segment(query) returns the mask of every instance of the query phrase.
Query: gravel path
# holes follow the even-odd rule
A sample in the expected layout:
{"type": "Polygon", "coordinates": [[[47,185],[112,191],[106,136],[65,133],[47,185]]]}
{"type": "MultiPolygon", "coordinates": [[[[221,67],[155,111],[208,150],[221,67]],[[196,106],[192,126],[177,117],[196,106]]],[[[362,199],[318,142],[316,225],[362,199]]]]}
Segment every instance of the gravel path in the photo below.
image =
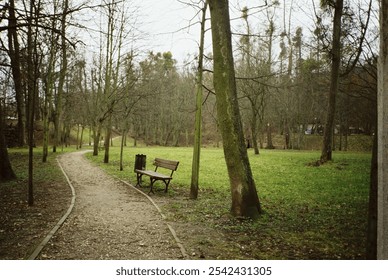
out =
{"type": "Polygon", "coordinates": [[[119,181],[112,178],[99,168],[90,164],[84,157],[85,151],[65,154],[58,159],[67,174],[75,189],[76,197],[74,209],[63,225],[43,249],[38,259],[85,259],[93,260],[106,259],[183,259],[182,254],[167,225],[159,213],[146,197],[119,181]]]}

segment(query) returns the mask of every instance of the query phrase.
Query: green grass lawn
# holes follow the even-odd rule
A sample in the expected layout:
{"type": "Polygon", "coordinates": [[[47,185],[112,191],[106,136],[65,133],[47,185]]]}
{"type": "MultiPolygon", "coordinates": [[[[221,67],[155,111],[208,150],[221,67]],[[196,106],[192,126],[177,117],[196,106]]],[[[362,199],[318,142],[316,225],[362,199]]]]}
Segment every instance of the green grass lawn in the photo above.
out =
{"type": "MultiPolygon", "coordinates": [[[[201,152],[200,186],[199,199],[193,202],[181,198],[188,197],[191,173],[192,148],[140,147],[125,147],[124,171],[119,171],[119,147],[111,147],[110,164],[102,164],[103,152],[97,157],[87,154],[89,158],[104,168],[110,173],[135,184],[136,177],[133,171],[135,154],[147,154],[147,169],[152,169],[152,160],[157,157],[181,161],[171,183],[171,187],[167,195],[160,191],[156,193],[155,197],[165,196],[170,201],[162,207],[170,220],[185,223],[205,224],[221,232],[230,238],[244,250],[231,249],[234,258],[283,259],[364,259],[365,255],[369,180],[370,154],[365,153],[335,152],[331,163],[318,167],[307,165],[320,157],[318,152],[272,150],[262,150],[260,155],[254,155],[252,150],[249,151],[251,166],[264,212],[258,221],[241,221],[228,216],[231,201],[229,189],[229,182],[222,150],[215,148],[203,148],[201,152]]],[[[163,184],[156,188],[162,190],[163,184]]]]}

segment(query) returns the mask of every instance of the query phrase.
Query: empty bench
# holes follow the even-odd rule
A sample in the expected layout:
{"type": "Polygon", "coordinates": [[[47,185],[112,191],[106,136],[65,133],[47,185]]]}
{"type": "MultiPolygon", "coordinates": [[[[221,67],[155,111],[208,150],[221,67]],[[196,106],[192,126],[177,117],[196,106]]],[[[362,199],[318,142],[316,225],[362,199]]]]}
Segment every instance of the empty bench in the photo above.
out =
{"type": "Polygon", "coordinates": [[[165,184],[165,192],[167,192],[169,184],[172,178],[174,171],[176,171],[179,164],[179,161],[168,160],[159,158],[155,158],[153,165],[155,166],[155,170],[154,171],[150,170],[146,170],[136,169],[134,170],[137,176],[137,185],[135,186],[139,186],[141,187],[142,176],[146,176],[150,177],[150,189],[149,194],[150,192],[154,193],[153,188],[154,181],[155,182],[159,180],[164,182],[165,184]],[[159,168],[163,168],[171,171],[169,175],[157,172],[159,168]]]}

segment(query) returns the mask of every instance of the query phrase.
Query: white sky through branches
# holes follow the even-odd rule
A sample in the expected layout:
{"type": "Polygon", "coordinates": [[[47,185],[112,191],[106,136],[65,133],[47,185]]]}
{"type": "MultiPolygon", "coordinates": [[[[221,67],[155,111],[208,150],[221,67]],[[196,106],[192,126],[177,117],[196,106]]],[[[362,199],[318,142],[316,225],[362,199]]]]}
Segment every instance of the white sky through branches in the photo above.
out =
{"type": "MultiPolygon", "coordinates": [[[[197,0],[193,1],[187,0],[163,0],[159,1],[149,0],[141,0],[136,2],[141,7],[140,13],[144,15],[145,23],[143,27],[147,32],[146,41],[148,41],[147,48],[156,52],[160,52],[171,51],[174,57],[181,63],[185,60],[191,60],[194,54],[198,52],[199,31],[200,29],[199,23],[200,19],[199,9],[185,3],[200,2],[197,0]]],[[[259,32],[263,33],[267,22],[266,15],[264,9],[265,1],[261,0],[230,0],[230,12],[232,28],[233,32],[239,33],[243,32],[243,23],[240,18],[241,14],[241,10],[245,5],[250,9],[249,16],[250,23],[254,32],[259,32]]],[[[290,7],[292,2],[291,22],[292,26],[291,32],[295,32],[296,26],[301,26],[307,30],[307,25],[311,23],[311,1],[305,0],[292,1],[286,0],[286,25],[290,16],[290,7]]],[[[283,1],[281,1],[281,6],[275,9],[277,16],[274,21],[279,31],[283,27],[283,1]]],[[[205,53],[211,52],[211,39],[210,30],[208,30],[205,42],[205,53]]],[[[210,29],[210,19],[207,23],[207,29],[210,29]]],[[[269,3],[273,1],[266,1],[269,3]]]]}
{"type": "MultiPolygon", "coordinates": [[[[182,66],[186,62],[194,61],[198,48],[201,14],[199,10],[203,3],[199,0],[124,0],[123,4],[127,11],[128,21],[128,29],[132,29],[132,34],[125,39],[126,49],[135,49],[135,53],[143,57],[150,51],[157,52],[165,52],[170,51],[178,62],[178,66],[182,66]]],[[[273,0],[229,0],[232,32],[239,34],[244,33],[246,29],[241,16],[241,10],[246,6],[249,10],[249,22],[252,34],[263,36],[268,27],[269,15],[274,14],[273,18],[275,25],[275,38],[273,44],[274,56],[278,56],[279,44],[279,36],[285,28],[294,36],[296,28],[302,27],[303,41],[307,42],[311,41],[312,33],[315,28],[314,20],[313,2],[318,10],[320,0],[279,0],[280,5],[275,8],[268,6],[273,0]]],[[[100,31],[107,27],[103,22],[107,18],[101,15],[102,8],[94,9],[86,9],[76,15],[76,20],[82,25],[88,27],[88,31],[75,29],[74,33],[84,44],[85,53],[90,57],[98,54],[101,41],[100,31]]],[[[205,40],[205,54],[211,53],[211,43],[210,20],[206,24],[207,32],[205,40]]],[[[112,0],[89,0],[85,3],[91,6],[109,2],[112,0]]],[[[367,4],[369,0],[354,0],[353,4],[362,3],[367,4]]],[[[236,35],[233,38],[235,45],[241,37],[236,35]]],[[[73,0],[73,3],[84,2],[86,0],[73,0]]],[[[206,17],[210,18],[209,10],[206,17]]]]}
{"type": "MultiPolygon", "coordinates": [[[[201,2],[198,0],[161,0],[157,1],[153,0],[125,0],[125,5],[129,12],[129,20],[134,21],[134,25],[137,33],[135,43],[131,43],[129,38],[127,44],[133,44],[139,53],[145,53],[149,51],[158,52],[164,52],[171,51],[173,58],[178,59],[178,65],[182,65],[185,61],[192,61],[198,51],[199,34],[200,26],[199,22],[201,16],[197,2],[201,2]]],[[[265,0],[230,0],[230,11],[232,31],[238,33],[244,32],[243,22],[240,17],[242,8],[246,6],[249,8],[249,19],[253,32],[263,34],[268,22],[264,8],[265,0]]],[[[101,15],[99,15],[99,8],[92,11],[86,9],[80,17],[82,24],[92,29],[82,36],[86,51],[89,54],[98,52],[99,38],[98,30],[105,27],[101,22],[101,15]]],[[[307,30],[303,33],[309,33],[307,28],[311,28],[311,0],[298,0],[292,1],[286,0],[286,19],[287,23],[290,16],[290,7],[292,2],[292,10],[291,14],[292,22],[292,34],[298,25],[307,30]]],[[[276,16],[275,21],[276,27],[278,31],[283,28],[283,1],[280,1],[281,5],[275,9],[276,16]]],[[[211,43],[210,20],[208,20],[206,25],[208,30],[205,40],[205,53],[211,53],[211,43]]],[[[92,2],[100,5],[101,1],[88,1],[90,6],[92,2]]],[[[202,3],[199,4],[202,8],[202,3]]],[[[235,40],[238,40],[237,35],[235,40]]],[[[269,0],[268,3],[273,2],[269,0]]]]}

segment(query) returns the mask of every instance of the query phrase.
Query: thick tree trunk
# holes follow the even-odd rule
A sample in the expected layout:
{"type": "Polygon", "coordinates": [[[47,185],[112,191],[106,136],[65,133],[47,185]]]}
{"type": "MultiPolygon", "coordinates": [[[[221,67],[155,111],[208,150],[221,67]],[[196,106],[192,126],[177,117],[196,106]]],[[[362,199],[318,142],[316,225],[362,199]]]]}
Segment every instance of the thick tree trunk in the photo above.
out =
{"type": "Polygon", "coordinates": [[[328,105],[326,122],[324,131],[323,142],[322,150],[320,159],[320,163],[324,163],[328,161],[332,160],[332,152],[333,134],[332,134],[334,126],[335,111],[336,103],[336,99],[338,88],[339,73],[341,60],[341,40],[341,21],[343,9],[343,0],[337,0],[335,6],[334,18],[333,23],[333,39],[331,55],[332,55],[331,78],[329,93],[329,98],[328,105]]]}
{"type": "Polygon", "coordinates": [[[378,147],[378,199],[377,201],[378,207],[377,258],[380,259],[388,259],[388,0],[382,0],[380,3],[380,51],[378,69],[378,147]]]}
{"type": "Polygon", "coordinates": [[[5,136],[4,121],[3,123],[4,118],[3,114],[2,105],[0,101],[0,182],[2,181],[6,181],[11,180],[16,178],[15,174],[12,168],[11,163],[9,159],[7,147],[5,140],[5,136]]]}
{"type": "Polygon", "coordinates": [[[257,133],[255,128],[255,131],[252,131],[252,142],[254,150],[254,154],[257,155],[261,154],[260,153],[258,144],[257,133]]]}
{"type": "Polygon", "coordinates": [[[93,130],[93,156],[98,156],[100,142],[101,132],[101,126],[102,125],[98,124],[97,125],[93,130]]]}
{"type": "Polygon", "coordinates": [[[214,84],[217,102],[217,115],[222,137],[225,158],[229,176],[232,196],[232,204],[231,211],[233,215],[257,218],[261,210],[260,204],[252,174],[247,152],[245,145],[237,97],[237,93],[232,49],[228,0],[209,0],[211,19],[213,47],[214,67],[214,84]]]}

